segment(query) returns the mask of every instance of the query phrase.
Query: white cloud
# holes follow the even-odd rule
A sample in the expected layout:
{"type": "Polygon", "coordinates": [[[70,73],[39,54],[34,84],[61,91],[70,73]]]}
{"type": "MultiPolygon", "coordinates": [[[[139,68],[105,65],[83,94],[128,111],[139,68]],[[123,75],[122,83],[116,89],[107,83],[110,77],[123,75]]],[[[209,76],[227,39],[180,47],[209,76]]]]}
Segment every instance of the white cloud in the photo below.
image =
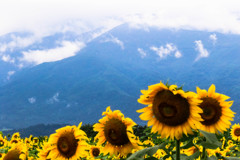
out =
{"type": "Polygon", "coordinates": [[[10,63],[15,63],[15,59],[10,57],[10,55],[2,55],[2,59],[1,57],[2,61],[10,63]]]}
{"type": "Polygon", "coordinates": [[[195,40],[195,46],[196,46],[195,50],[199,52],[199,53],[196,59],[194,60],[197,61],[202,58],[207,58],[209,55],[209,53],[204,47],[201,40],[197,40],[196,42],[195,40]]]}
{"type": "Polygon", "coordinates": [[[36,102],[36,98],[34,97],[30,97],[29,99],[28,97],[28,102],[32,104],[34,104],[36,102]]]}
{"type": "Polygon", "coordinates": [[[146,56],[147,54],[146,53],[142,48],[138,48],[137,50],[140,54],[141,58],[147,57],[146,56]]]}
{"type": "Polygon", "coordinates": [[[15,74],[15,71],[9,71],[7,74],[7,79],[9,80],[12,75],[15,74]]]}
{"type": "Polygon", "coordinates": [[[177,28],[205,30],[236,33],[240,33],[240,0],[231,0],[231,3],[227,0],[194,0],[196,1],[188,0],[177,1],[175,0],[143,0],[140,2],[137,0],[127,1],[129,0],[118,0],[114,1],[104,0],[99,1],[93,0],[60,0],[62,1],[56,0],[37,0],[33,1],[29,0],[8,0],[0,4],[0,20],[1,24],[0,31],[0,35],[13,32],[24,31],[28,31],[40,34],[52,33],[58,31],[64,31],[73,30],[81,32],[102,26],[107,26],[106,22],[109,19],[113,19],[125,22],[131,22],[134,24],[139,24],[149,26],[156,26],[162,28],[166,27],[177,28]]]}
{"type": "Polygon", "coordinates": [[[111,42],[116,44],[120,46],[123,51],[124,49],[124,43],[116,37],[115,37],[111,35],[111,36],[101,41],[102,42],[111,42]]]}
{"type": "Polygon", "coordinates": [[[59,102],[60,101],[58,97],[59,97],[59,92],[58,92],[53,95],[54,96],[49,99],[47,101],[48,104],[52,104],[56,102],[59,102]]]}
{"type": "Polygon", "coordinates": [[[182,56],[181,52],[177,50],[175,53],[175,57],[178,58],[182,57],[182,56]]]}
{"type": "Polygon", "coordinates": [[[158,48],[154,46],[153,46],[149,48],[153,51],[155,51],[155,53],[161,58],[159,59],[163,59],[170,55],[174,52],[175,52],[175,55],[173,55],[177,58],[180,58],[182,55],[175,45],[171,44],[172,43],[167,43],[164,48],[164,46],[161,46],[158,48]]]}
{"type": "Polygon", "coordinates": [[[216,34],[211,34],[209,37],[210,41],[211,39],[214,45],[217,41],[217,37],[216,34]]]}
{"type": "Polygon", "coordinates": [[[21,61],[29,62],[35,64],[40,64],[46,62],[51,62],[61,60],[65,58],[73,56],[85,46],[86,45],[81,42],[75,41],[76,42],[64,41],[60,43],[62,44],[60,45],[62,46],[51,49],[41,50],[35,50],[23,51],[22,54],[24,56],[18,59],[21,61]]]}
{"type": "Polygon", "coordinates": [[[4,42],[0,43],[0,52],[4,52],[8,50],[12,51],[16,48],[24,48],[36,42],[36,41],[40,41],[41,38],[39,37],[33,36],[23,37],[17,36],[13,34],[9,37],[11,37],[11,41],[6,43],[7,42],[4,42]]]}

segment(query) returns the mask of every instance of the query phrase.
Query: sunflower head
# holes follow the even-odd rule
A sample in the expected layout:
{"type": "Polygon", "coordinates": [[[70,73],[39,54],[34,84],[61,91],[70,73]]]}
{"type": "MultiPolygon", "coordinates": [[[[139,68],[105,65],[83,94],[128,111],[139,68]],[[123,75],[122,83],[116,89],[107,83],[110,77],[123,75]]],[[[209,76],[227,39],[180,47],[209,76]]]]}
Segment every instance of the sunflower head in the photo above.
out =
{"type": "Polygon", "coordinates": [[[240,125],[238,124],[234,124],[232,127],[232,128],[230,132],[231,135],[233,140],[238,141],[240,140],[240,125]]]}
{"type": "Polygon", "coordinates": [[[193,133],[191,128],[196,129],[200,126],[200,121],[202,120],[200,114],[203,111],[197,106],[202,100],[197,99],[195,93],[191,92],[185,92],[179,88],[175,85],[166,86],[161,82],[154,85],[149,86],[147,90],[141,90],[142,94],[138,100],[139,103],[144,104],[149,106],[144,108],[136,111],[143,114],[140,115],[140,119],[148,121],[148,126],[152,126],[152,132],[158,132],[162,138],[166,138],[170,137],[172,139],[177,138],[175,139],[180,139],[183,133],[187,135],[193,133]]]}
{"type": "Polygon", "coordinates": [[[3,156],[3,160],[25,160],[27,156],[27,148],[23,143],[19,143],[11,146],[13,147],[3,156]]]}
{"type": "Polygon", "coordinates": [[[135,148],[139,148],[138,143],[138,139],[137,141],[135,136],[134,136],[132,127],[137,124],[129,118],[124,118],[124,115],[118,110],[112,111],[109,106],[108,108],[107,106],[106,112],[103,112],[104,117],[98,121],[100,122],[96,124],[92,127],[94,127],[94,131],[97,131],[98,133],[94,139],[98,139],[98,145],[103,145],[106,141],[106,143],[103,149],[103,153],[105,154],[110,153],[110,155],[117,155],[118,153],[121,155],[125,155],[132,152],[130,151],[135,148]]]}
{"type": "Polygon", "coordinates": [[[202,90],[198,87],[197,86],[197,91],[198,99],[202,100],[202,101],[199,106],[203,111],[201,114],[202,120],[203,118],[201,129],[212,133],[218,133],[218,131],[222,132],[222,133],[228,129],[232,123],[229,121],[233,121],[233,118],[235,113],[230,110],[231,104],[232,106],[233,101],[225,101],[231,97],[221,94],[215,92],[215,86],[213,83],[208,90],[209,91],[203,90],[202,90]]]}
{"type": "Polygon", "coordinates": [[[68,159],[72,158],[73,159],[77,159],[80,157],[85,157],[87,154],[88,145],[86,142],[87,138],[85,132],[84,132],[76,127],[77,126],[67,126],[56,130],[56,133],[51,135],[49,139],[50,148],[50,152],[48,158],[55,159],[58,157],[60,157],[64,159],[68,159]]]}
{"type": "Polygon", "coordinates": [[[98,157],[100,155],[101,151],[101,147],[99,146],[91,146],[90,150],[89,153],[90,151],[90,156],[93,158],[98,157]]]}

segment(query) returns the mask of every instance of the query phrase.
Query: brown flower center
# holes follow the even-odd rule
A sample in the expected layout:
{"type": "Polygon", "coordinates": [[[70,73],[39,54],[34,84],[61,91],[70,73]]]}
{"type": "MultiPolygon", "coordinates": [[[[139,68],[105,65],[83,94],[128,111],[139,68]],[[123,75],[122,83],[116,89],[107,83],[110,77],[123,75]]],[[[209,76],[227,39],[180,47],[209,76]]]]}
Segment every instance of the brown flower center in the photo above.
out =
{"type": "Polygon", "coordinates": [[[104,129],[104,134],[108,142],[112,144],[113,145],[119,146],[124,145],[130,142],[128,136],[127,137],[127,132],[125,124],[121,121],[117,119],[109,119],[106,123],[104,129]]]}
{"type": "Polygon", "coordinates": [[[65,134],[61,135],[59,139],[58,138],[57,147],[62,156],[67,157],[65,158],[69,158],[73,156],[76,152],[78,143],[77,143],[78,141],[75,137],[73,132],[66,132],[65,134]]]}
{"type": "Polygon", "coordinates": [[[13,140],[10,142],[14,143],[18,143],[18,141],[17,140],[13,140]]]}
{"type": "Polygon", "coordinates": [[[20,160],[19,155],[20,157],[20,151],[19,151],[15,149],[10,151],[9,151],[3,159],[4,160],[20,160]]]}
{"type": "Polygon", "coordinates": [[[204,97],[206,98],[202,98],[203,102],[201,103],[199,107],[202,108],[203,112],[203,113],[200,114],[202,118],[204,121],[200,122],[204,125],[209,126],[216,123],[217,122],[218,122],[221,117],[222,113],[222,110],[220,105],[218,101],[217,100],[210,97],[204,97]]]}
{"type": "Polygon", "coordinates": [[[100,152],[101,151],[97,148],[93,148],[92,153],[93,156],[95,157],[99,156],[100,152]]]}
{"type": "Polygon", "coordinates": [[[240,137],[240,128],[236,128],[234,131],[234,135],[238,137],[239,135],[240,137]]]}
{"type": "Polygon", "coordinates": [[[182,124],[186,122],[188,119],[190,115],[190,106],[187,100],[180,95],[179,94],[175,95],[170,91],[168,90],[164,90],[159,92],[155,95],[153,102],[153,113],[157,120],[169,126],[177,126],[182,124]]]}
{"type": "Polygon", "coordinates": [[[4,141],[2,140],[0,140],[0,146],[3,146],[4,145],[4,141]]]}

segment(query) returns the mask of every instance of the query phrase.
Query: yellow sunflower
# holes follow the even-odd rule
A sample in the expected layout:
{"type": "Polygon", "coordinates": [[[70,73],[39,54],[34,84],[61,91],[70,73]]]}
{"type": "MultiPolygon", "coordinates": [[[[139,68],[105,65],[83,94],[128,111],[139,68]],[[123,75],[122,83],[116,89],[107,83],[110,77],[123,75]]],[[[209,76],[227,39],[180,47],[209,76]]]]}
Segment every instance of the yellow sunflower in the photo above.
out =
{"type": "Polygon", "coordinates": [[[233,101],[225,101],[231,97],[221,94],[215,92],[215,85],[213,84],[209,87],[208,91],[204,90],[202,90],[198,87],[197,86],[197,91],[198,99],[202,100],[202,103],[198,107],[202,108],[203,112],[201,116],[204,121],[200,122],[202,123],[201,129],[212,133],[218,133],[219,130],[222,133],[228,129],[226,128],[230,128],[231,124],[230,120],[231,121],[233,121],[234,114],[236,114],[230,109],[231,105],[232,107],[233,101]]]}
{"type": "Polygon", "coordinates": [[[202,101],[196,98],[196,94],[192,92],[185,92],[182,90],[177,90],[177,85],[172,85],[168,87],[161,82],[154,85],[149,86],[147,90],[141,90],[142,94],[138,100],[139,103],[144,104],[149,106],[144,108],[136,111],[142,113],[139,117],[143,120],[148,121],[147,125],[152,127],[152,132],[158,132],[162,138],[166,138],[170,137],[170,139],[175,139],[173,138],[180,139],[183,133],[186,135],[189,134],[193,134],[192,129],[198,129],[201,124],[200,122],[202,119],[199,113],[202,113],[202,109],[197,106],[202,101]]]}
{"type": "Polygon", "coordinates": [[[18,143],[14,145],[13,145],[11,149],[4,155],[3,154],[3,158],[1,159],[6,160],[26,160],[27,154],[28,154],[27,151],[27,147],[22,143],[18,143]]]}
{"type": "Polygon", "coordinates": [[[90,149],[89,154],[90,152],[90,156],[92,159],[96,159],[94,158],[97,157],[101,154],[101,147],[99,146],[91,146],[90,149]]]}
{"type": "Polygon", "coordinates": [[[38,160],[51,160],[47,158],[51,149],[51,147],[50,143],[46,142],[45,142],[42,147],[42,149],[37,148],[39,149],[37,149],[39,153],[38,154],[38,158],[39,156],[38,160]]]}
{"type": "Polygon", "coordinates": [[[50,146],[51,145],[50,149],[51,147],[48,157],[50,159],[55,159],[66,160],[64,159],[71,160],[76,160],[81,157],[86,157],[88,154],[89,153],[85,150],[88,150],[88,145],[86,141],[87,140],[86,133],[80,129],[81,125],[81,122],[79,126],[80,127],[72,126],[68,126],[58,129],[54,134],[50,135],[49,142],[50,146]]]}
{"type": "Polygon", "coordinates": [[[124,118],[124,115],[118,110],[112,111],[109,105],[106,110],[103,114],[101,114],[106,116],[99,120],[99,123],[97,123],[92,127],[94,127],[94,131],[98,132],[98,133],[94,139],[98,139],[98,145],[103,145],[106,141],[106,143],[102,150],[103,153],[117,156],[119,154],[123,156],[125,156],[129,153],[131,153],[132,149],[139,149],[142,147],[138,146],[138,141],[133,133],[132,127],[137,124],[134,122],[129,118],[124,118]]]}
{"type": "Polygon", "coordinates": [[[233,140],[238,141],[240,140],[240,125],[238,124],[234,124],[232,127],[231,131],[231,135],[233,140]]]}

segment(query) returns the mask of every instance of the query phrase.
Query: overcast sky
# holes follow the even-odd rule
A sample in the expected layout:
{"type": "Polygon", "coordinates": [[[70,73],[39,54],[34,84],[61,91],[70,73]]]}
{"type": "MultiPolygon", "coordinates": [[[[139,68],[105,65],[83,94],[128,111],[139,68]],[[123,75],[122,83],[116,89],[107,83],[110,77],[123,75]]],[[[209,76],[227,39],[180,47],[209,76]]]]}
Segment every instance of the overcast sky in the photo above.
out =
{"type": "Polygon", "coordinates": [[[223,32],[240,33],[240,0],[184,0],[138,0],[0,0],[0,35],[16,31],[29,31],[39,35],[59,31],[73,30],[80,27],[82,31],[101,26],[112,27],[120,23],[127,22],[132,22],[133,26],[137,24],[143,24],[149,26],[183,28],[206,30],[223,32]]]}
{"type": "MultiPolygon", "coordinates": [[[[11,33],[11,42],[0,41],[0,60],[16,65],[20,68],[24,67],[24,63],[31,63],[35,65],[45,62],[50,62],[60,60],[77,54],[82,48],[86,46],[87,41],[77,39],[73,41],[61,40],[56,39],[56,45],[52,48],[46,48],[31,50],[25,48],[37,42],[41,42],[42,38],[58,32],[62,32],[71,31],[79,34],[93,30],[97,28],[102,29],[93,32],[91,36],[90,40],[96,37],[118,25],[126,22],[132,24],[129,26],[146,29],[150,26],[161,28],[190,29],[193,30],[205,30],[215,32],[240,34],[240,0],[0,0],[0,36],[14,32],[31,32],[30,36],[17,36],[11,33]],[[18,57],[12,57],[11,52],[18,48],[23,49],[19,53],[18,57]]],[[[204,47],[201,40],[195,40],[196,49],[199,53],[196,61],[201,58],[208,57],[209,53],[204,47]]],[[[154,49],[160,57],[172,52],[167,46],[158,46],[154,49]]],[[[124,43],[115,37],[111,37],[105,42],[112,42],[124,49],[124,43]]],[[[181,58],[182,54],[175,46],[174,54],[177,58],[181,58]]],[[[140,47],[138,51],[143,59],[147,55],[140,47]]],[[[218,41],[214,33],[210,38],[214,44],[218,41]]],[[[16,73],[12,71],[8,73],[16,73]]]]}

